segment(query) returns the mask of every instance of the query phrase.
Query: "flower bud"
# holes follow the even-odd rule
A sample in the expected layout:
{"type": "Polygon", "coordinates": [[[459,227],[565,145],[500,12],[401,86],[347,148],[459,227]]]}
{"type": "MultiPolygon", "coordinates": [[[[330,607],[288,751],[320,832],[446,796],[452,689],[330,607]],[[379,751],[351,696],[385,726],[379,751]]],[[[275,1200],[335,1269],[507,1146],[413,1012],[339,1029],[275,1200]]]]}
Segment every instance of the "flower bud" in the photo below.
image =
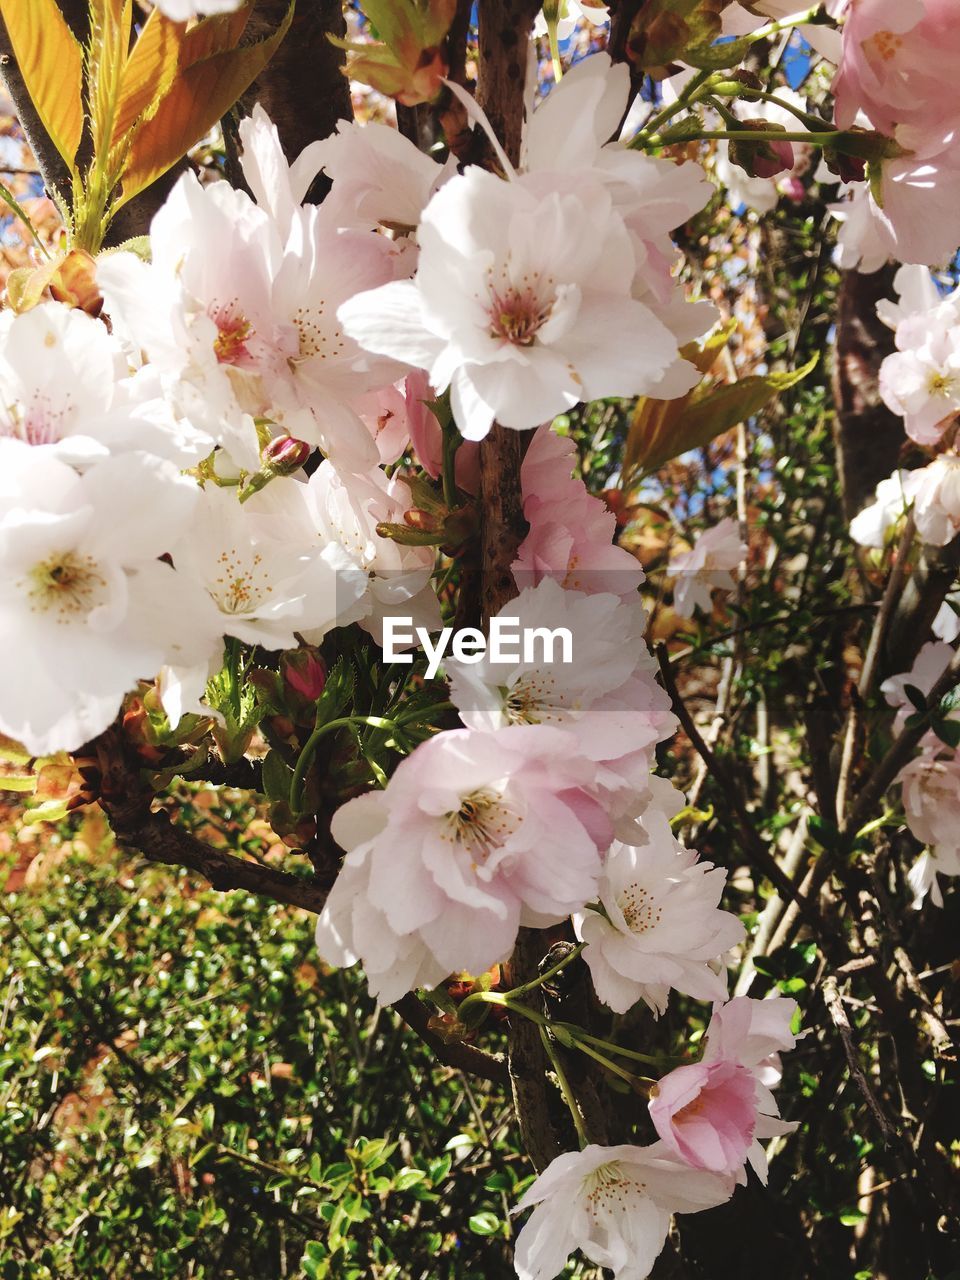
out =
{"type": "Polygon", "coordinates": [[[327,676],[327,669],[319,650],[312,646],[304,646],[297,649],[285,651],[280,658],[280,673],[286,695],[294,694],[292,701],[296,702],[301,699],[314,703],[321,695],[325,687],[327,676]]]}
{"type": "MultiPolygon", "coordinates": [[[[795,161],[792,144],[788,141],[777,141],[769,139],[761,141],[755,140],[731,141],[729,151],[730,161],[742,168],[752,177],[771,178],[782,172],[792,169],[795,161]]],[[[743,120],[743,129],[748,130],[760,130],[768,132],[786,132],[784,126],[762,119],[743,120]]]]}
{"type": "Polygon", "coordinates": [[[265,470],[269,469],[275,475],[289,475],[303,466],[309,458],[313,450],[309,444],[289,436],[281,436],[269,441],[262,451],[262,459],[265,470]]]}

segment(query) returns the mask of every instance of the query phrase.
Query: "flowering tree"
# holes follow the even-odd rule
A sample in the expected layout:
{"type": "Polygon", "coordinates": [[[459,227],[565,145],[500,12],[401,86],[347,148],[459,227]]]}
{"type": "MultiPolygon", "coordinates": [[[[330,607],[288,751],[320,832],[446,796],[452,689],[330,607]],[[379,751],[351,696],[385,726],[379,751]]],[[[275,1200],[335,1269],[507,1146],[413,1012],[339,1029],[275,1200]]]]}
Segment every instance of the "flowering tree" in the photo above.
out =
{"type": "Polygon", "coordinates": [[[368,986],[448,1065],[508,1091],[533,1174],[517,1203],[516,1274],[550,1280],[582,1256],[624,1280],[722,1258],[720,1275],[753,1275],[744,1240],[792,1276],[844,1255],[882,1275],[946,1275],[958,1224],[944,1077],[956,1060],[946,978],[960,862],[956,573],[960,312],[949,265],[960,241],[956,27],[945,0],[836,0],[798,12],[782,0],[620,0],[619,5],[417,0],[341,5],[193,0],[2,0],[8,89],[64,226],[8,278],[0,326],[0,608],[7,642],[0,701],[9,786],[38,794],[34,817],[52,822],[97,802],[125,848],[316,915],[316,951],[327,966],[361,966],[368,986]],[[178,825],[170,793],[182,780],[254,792],[288,854],[265,862],[230,854],[178,825]],[[854,1183],[837,1191],[854,1242],[827,1246],[822,1216],[776,1217],[838,1116],[855,1117],[854,1183]],[[198,147],[222,117],[225,149],[197,171],[198,147]],[[816,363],[832,329],[834,410],[816,363]]]}

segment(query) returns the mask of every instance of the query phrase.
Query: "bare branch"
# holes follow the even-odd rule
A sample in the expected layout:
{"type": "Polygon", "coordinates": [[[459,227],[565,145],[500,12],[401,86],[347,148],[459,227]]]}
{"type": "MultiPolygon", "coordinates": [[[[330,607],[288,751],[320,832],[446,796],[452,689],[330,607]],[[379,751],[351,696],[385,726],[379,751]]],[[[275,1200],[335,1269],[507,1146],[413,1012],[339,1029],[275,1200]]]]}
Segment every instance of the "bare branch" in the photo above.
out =
{"type": "Polygon", "coordinates": [[[865,1075],[852,1039],[852,1030],[839,991],[837,980],[833,974],[824,978],[822,989],[823,998],[833,1023],[840,1034],[850,1073],[886,1141],[890,1141],[898,1136],[898,1131],[883,1111],[865,1075]]]}

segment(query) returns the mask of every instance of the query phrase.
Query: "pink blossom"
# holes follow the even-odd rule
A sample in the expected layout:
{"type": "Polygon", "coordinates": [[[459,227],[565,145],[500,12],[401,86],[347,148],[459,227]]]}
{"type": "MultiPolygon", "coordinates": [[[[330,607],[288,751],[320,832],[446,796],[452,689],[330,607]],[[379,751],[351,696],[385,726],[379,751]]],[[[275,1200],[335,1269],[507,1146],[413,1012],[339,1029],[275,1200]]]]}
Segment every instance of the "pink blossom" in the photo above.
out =
{"type": "Polygon", "coordinates": [[[652,1090],[649,1111],[658,1134],[668,1148],[692,1167],[722,1173],[734,1173],[743,1165],[752,1142],[757,1120],[755,1078],[747,1067],[728,1060],[680,1066],[665,1077],[652,1090]]]}
{"type": "Polygon", "coordinates": [[[941,266],[951,258],[960,239],[960,165],[956,127],[933,135],[918,133],[905,126],[898,130],[898,143],[904,147],[907,154],[877,162],[873,184],[856,184],[849,193],[851,198],[830,206],[830,211],[843,223],[838,239],[838,260],[840,267],[873,273],[889,258],[905,263],[941,266]]]}
{"type": "Polygon", "coordinates": [[[898,125],[911,124],[926,132],[957,116],[956,86],[960,70],[960,37],[955,0],[851,0],[842,31],[843,42],[841,64],[833,85],[838,126],[847,129],[855,122],[858,111],[864,111],[875,129],[892,137],[898,125]]]}
{"type": "MultiPolygon", "coordinates": [[[[794,1048],[797,1038],[790,1026],[798,1007],[796,1001],[779,996],[761,1000],[743,996],[735,997],[717,1009],[707,1029],[702,1065],[725,1063],[748,1069],[754,1078],[756,1121],[747,1159],[764,1184],[767,1176],[766,1156],[759,1139],[782,1135],[795,1131],[797,1124],[780,1120],[779,1109],[770,1087],[781,1079],[779,1052],[794,1048]]],[[[746,1182],[742,1170],[737,1181],[746,1182]]]]}
{"type": "Polygon", "coordinates": [[[929,641],[922,646],[910,671],[887,679],[881,684],[880,688],[890,706],[897,708],[897,714],[894,723],[894,732],[900,732],[909,716],[915,709],[906,692],[907,685],[927,696],[954,657],[954,650],[950,645],[941,641],[929,641]]]}
{"type": "MultiPolygon", "coordinates": [[[[510,954],[520,925],[543,927],[559,922],[596,896],[602,853],[611,839],[610,821],[587,792],[592,776],[572,734],[542,725],[521,725],[486,733],[462,729],[442,732],[418,746],[397,768],[385,790],[347,802],[335,816],[334,835],[350,854],[351,875],[340,874],[320,919],[345,921],[361,870],[365,879],[367,905],[382,918],[377,949],[378,989],[396,999],[412,970],[433,972],[433,982],[456,970],[480,973],[510,954]],[[402,969],[395,970],[387,957],[395,952],[402,969]],[[386,948],[384,934],[395,939],[386,948]]],[[[341,924],[332,962],[343,952],[358,956],[366,964],[379,929],[346,937],[341,924]]],[[[365,912],[364,931],[372,916],[365,912]]]]}
{"type": "Polygon", "coordinates": [[[512,567],[519,588],[533,586],[551,575],[565,588],[589,593],[608,592],[623,596],[633,595],[645,576],[634,556],[614,544],[616,518],[601,500],[590,495],[582,481],[572,476],[577,448],[572,440],[557,435],[547,427],[541,427],[534,435],[521,466],[521,484],[525,517],[531,526],[512,567]]]}

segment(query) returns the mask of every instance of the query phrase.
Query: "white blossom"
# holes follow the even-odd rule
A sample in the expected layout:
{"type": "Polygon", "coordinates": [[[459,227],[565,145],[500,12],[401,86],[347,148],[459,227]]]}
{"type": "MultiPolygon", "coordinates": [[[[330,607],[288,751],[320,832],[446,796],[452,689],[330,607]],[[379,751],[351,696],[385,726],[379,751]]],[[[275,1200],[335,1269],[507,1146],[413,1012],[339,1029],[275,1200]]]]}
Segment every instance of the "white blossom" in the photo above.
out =
{"type": "Polygon", "coordinates": [[[664,816],[651,807],[638,827],[636,846],[615,842],[607,854],[600,883],[599,909],[589,909],[575,916],[576,935],[587,944],[583,954],[599,999],[616,1012],[624,1013],[641,999],[658,1015],[666,1010],[670,988],[699,999],[721,1001],[727,996],[726,978],[715,965],[722,955],[745,938],[743,927],[736,916],[718,908],[726,880],[726,872],[698,859],[697,851],[683,848],[672,834],[664,816]],[[638,843],[645,832],[647,843],[638,843]]]}
{"type": "Polygon", "coordinates": [[[664,1246],[672,1213],[694,1213],[726,1202],[735,1185],[732,1176],[697,1170],[674,1158],[662,1141],[645,1147],[626,1145],[607,1147],[596,1145],[557,1156],[521,1198],[516,1210],[534,1209],[516,1241],[515,1264],[519,1280],[551,1280],[560,1274],[570,1254],[579,1248],[590,1261],[613,1271],[615,1280],[645,1280],[664,1246]]]}
{"type": "Polygon", "coordinates": [[[171,566],[160,562],[197,499],[196,486],[168,463],[132,454],[103,459],[80,475],[56,456],[18,440],[0,439],[0,625],[6,644],[0,687],[0,728],[38,755],[76,749],[110,725],[125,694],[141,679],[151,679],[177,649],[180,632],[188,630],[179,609],[183,586],[171,566]]]}
{"type": "Polygon", "coordinates": [[[674,580],[674,608],[681,617],[691,617],[697,608],[708,612],[712,606],[712,590],[731,590],[736,584],[731,571],[739,567],[747,554],[747,548],[741,536],[738,523],[730,518],[725,518],[699,535],[691,551],[672,557],[668,567],[668,576],[674,580]]]}

